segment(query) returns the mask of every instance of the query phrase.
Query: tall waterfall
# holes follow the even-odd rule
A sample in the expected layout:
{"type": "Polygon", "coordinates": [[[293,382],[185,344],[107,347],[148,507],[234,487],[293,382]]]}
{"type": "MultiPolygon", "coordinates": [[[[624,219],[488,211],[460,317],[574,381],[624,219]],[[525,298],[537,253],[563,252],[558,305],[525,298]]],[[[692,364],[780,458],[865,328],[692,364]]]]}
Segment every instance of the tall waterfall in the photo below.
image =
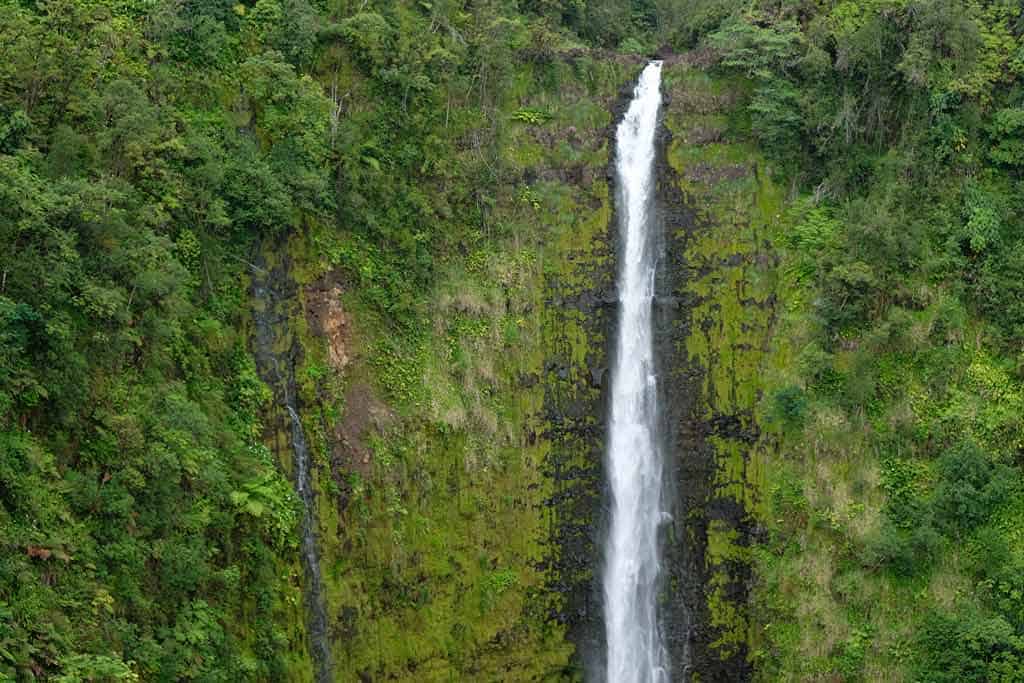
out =
{"type": "Polygon", "coordinates": [[[662,506],[662,461],[657,423],[657,393],[652,336],[652,315],[655,279],[656,245],[651,224],[654,182],[655,134],[660,103],[661,61],[652,61],[642,72],[631,103],[617,130],[617,180],[622,248],[618,284],[619,306],[618,340],[613,370],[609,431],[608,468],[611,492],[611,520],[605,547],[603,586],[607,650],[607,683],[660,683],[669,679],[667,658],[659,629],[656,599],[659,571],[658,528],[664,514],[662,506]]]}

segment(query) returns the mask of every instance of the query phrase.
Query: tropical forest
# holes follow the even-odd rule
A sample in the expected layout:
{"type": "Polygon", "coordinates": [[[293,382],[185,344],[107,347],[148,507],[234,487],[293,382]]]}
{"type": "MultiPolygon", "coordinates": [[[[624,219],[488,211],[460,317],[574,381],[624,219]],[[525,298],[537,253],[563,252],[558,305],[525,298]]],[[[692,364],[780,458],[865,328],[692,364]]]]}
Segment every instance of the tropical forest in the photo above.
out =
{"type": "Polygon", "coordinates": [[[1024,4],[1019,0],[0,0],[0,682],[499,683],[1024,683],[1024,4]]]}

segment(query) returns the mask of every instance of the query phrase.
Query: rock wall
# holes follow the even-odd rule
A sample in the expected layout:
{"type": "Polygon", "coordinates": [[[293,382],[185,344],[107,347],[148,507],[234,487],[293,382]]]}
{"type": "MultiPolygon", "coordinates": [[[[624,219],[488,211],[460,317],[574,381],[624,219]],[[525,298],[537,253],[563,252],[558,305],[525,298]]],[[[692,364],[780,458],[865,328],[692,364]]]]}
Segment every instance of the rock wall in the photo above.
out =
{"type": "MultiPolygon", "coordinates": [[[[597,657],[601,633],[599,595],[594,590],[602,488],[603,392],[609,305],[615,274],[611,195],[606,172],[616,104],[627,94],[643,60],[606,60],[582,52],[557,63],[524,70],[520,97],[505,114],[502,154],[515,175],[489,212],[485,229],[494,234],[438,268],[436,287],[425,294],[422,320],[401,329],[364,302],[348,274],[333,265],[331,254],[339,238],[336,226],[312,225],[283,244],[265,245],[264,256],[271,263],[286,262],[291,297],[279,337],[288,340],[305,432],[313,453],[322,576],[336,680],[384,681],[517,680],[582,680],[586,659],[597,657]],[[517,107],[550,114],[530,123],[512,118],[517,107]]],[[[285,445],[276,415],[270,414],[268,440],[285,445]]],[[[281,466],[290,471],[286,452],[281,466]]]]}
{"type": "Polygon", "coordinates": [[[662,335],[673,475],[668,483],[675,506],[666,544],[667,581],[666,594],[667,633],[675,674],[680,680],[741,681],[752,677],[749,653],[752,634],[747,613],[752,548],[759,536],[760,469],[769,446],[762,437],[755,412],[760,398],[760,377],[775,316],[774,269],[776,260],[766,230],[777,218],[782,194],[771,182],[771,171],[755,148],[744,140],[742,114],[735,109],[733,89],[684,59],[669,64],[665,71],[665,132],[659,179],[659,197],[668,243],[661,324],[666,328],[662,335]]]}

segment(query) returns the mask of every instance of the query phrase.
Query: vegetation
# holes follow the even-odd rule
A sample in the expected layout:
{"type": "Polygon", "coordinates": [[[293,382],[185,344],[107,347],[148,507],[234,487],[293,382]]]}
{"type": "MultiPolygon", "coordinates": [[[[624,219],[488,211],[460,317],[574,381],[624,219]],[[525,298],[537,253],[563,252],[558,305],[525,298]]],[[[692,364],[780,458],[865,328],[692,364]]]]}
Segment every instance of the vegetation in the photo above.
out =
{"type": "MultiPolygon", "coordinates": [[[[742,301],[712,278],[688,283],[736,345],[732,385],[710,363],[722,341],[692,336],[687,351],[709,366],[708,407],[756,410],[763,432],[751,467],[743,444],[723,439],[729,493],[765,530],[765,543],[740,548],[731,529],[712,525],[713,615],[730,652],[745,643],[762,679],[1015,681],[1024,669],[1024,422],[1024,22],[1009,0],[885,0],[823,4],[780,0],[534,0],[469,4],[418,0],[0,0],[0,680],[308,680],[296,498],[272,420],[272,400],[250,353],[250,275],[258,262],[288,262],[303,309],[289,321],[300,346],[297,380],[316,463],[319,533],[339,676],[426,680],[575,677],[559,598],[550,592],[549,502],[569,496],[568,475],[552,473],[544,382],[563,401],[597,400],[583,368],[603,342],[565,301],[589,290],[609,263],[606,129],[613,101],[643,55],[665,46],[708,68],[730,94],[692,120],[679,117],[685,87],[723,94],[703,76],[669,74],[671,125],[729,143],[689,151],[677,138],[669,159],[692,197],[704,197],[722,224],[688,246],[688,258],[714,260],[720,247],[760,262],[766,236],[780,256],[777,282],[765,275],[742,301]],[[312,287],[328,278],[340,285],[332,300],[351,318],[344,365],[307,322],[312,287]],[[770,177],[689,177],[687,167],[741,164],[740,155],[770,177]],[[750,607],[726,601],[740,559],[754,568],[756,586],[750,607]],[[373,429],[339,438],[336,428],[368,405],[373,429]],[[745,467],[751,489],[736,488],[733,473],[745,467]],[[733,233],[725,214],[750,224],[733,233]]],[[[584,446],[564,436],[565,472],[582,470],[584,446]]],[[[751,272],[729,265],[728,282],[740,292],[751,272]]]]}
{"type": "MultiPolygon", "coordinates": [[[[19,680],[304,680],[309,678],[297,543],[299,503],[287,478],[289,458],[265,446],[271,397],[250,356],[248,276],[258,253],[285,243],[302,286],[327,272],[340,273],[363,339],[350,383],[366,382],[404,422],[367,440],[374,459],[332,477],[328,437],[315,423],[320,511],[331,604],[343,616],[332,637],[360,644],[338,675],[405,672],[418,680],[507,669],[510,659],[492,643],[521,643],[517,665],[557,671],[571,650],[554,634],[547,658],[536,656],[548,616],[525,598],[540,590],[541,513],[515,494],[531,461],[508,463],[537,404],[513,391],[526,361],[498,362],[501,346],[520,349],[539,332],[522,311],[537,304],[545,272],[537,255],[540,221],[574,206],[564,183],[522,176],[571,165],[601,167],[608,107],[586,99],[611,95],[633,74],[583,53],[584,24],[597,36],[597,18],[565,7],[413,2],[217,1],[0,1],[0,555],[0,678],[19,680]],[[507,533],[519,533],[499,558],[476,552],[489,524],[502,515],[507,533]],[[412,637],[394,630],[395,622],[431,601],[440,619],[412,637]],[[577,130],[587,143],[550,147],[537,141],[542,129],[577,130]],[[457,507],[431,487],[436,480],[467,488],[457,507]],[[481,504],[497,477],[507,489],[494,508],[481,504]],[[426,575],[417,568],[425,552],[441,555],[426,575]],[[458,568],[467,586],[449,580],[458,568]]],[[[306,337],[306,359],[298,377],[304,400],[338,419],[349,385],[335,386],[319,342],[306,337]]],[[[639,29],[629,16],[599,37],[606,46],[639,29]]],[[[575,223],[555,220],[563,234],[575,223]]]]}
{"type": "Polygon", "coordinates": [[[767,466],[762,519],[771,539],[755,553],[755,618],[762,625],[752,643],[755,666],[763,679],[1019,681],[1023,630],[1018,601],[1024,547],[1016,530],[1023,504],[1020,413],[1022,332],[1017,295],[1021,226],[1018,119],[1023,104],[1020,9],[1010,2],[936,2],[834,3],[757,2],[723,11],[720,3],[701,3],[685,39],[710,51],[722,77],[741,78],[745,120],[733,122],[733,133],[753,135],[791,184],[790,203],[772,233],[782,259],[778,296],[782,310],[760,412],[779,456],[767,466]]]}
{"type": "Polygon", "coordinates": [[[294,496],[260,441],[259,413],[267,396],[246,350],[244,317],[246,294],[239,276],[248,244],[260,232],[288,228],[297,210],[327,211],[326,172],[314,146],[286,129],[307,127],[301,118],[286,122],[274,107],[288,105],[291,116],[315,116],[328,101],[283,58],[254,39],[246,48],[236,12],[209,4],[56,2],[0,4],[3,64],[0,68],[0,235],[0,539],[0,677],[21,680],[230,680],[279,677],[287,666],[288,636],[280,627],[299,595],[291,580],[296,510],[294,496]]]}

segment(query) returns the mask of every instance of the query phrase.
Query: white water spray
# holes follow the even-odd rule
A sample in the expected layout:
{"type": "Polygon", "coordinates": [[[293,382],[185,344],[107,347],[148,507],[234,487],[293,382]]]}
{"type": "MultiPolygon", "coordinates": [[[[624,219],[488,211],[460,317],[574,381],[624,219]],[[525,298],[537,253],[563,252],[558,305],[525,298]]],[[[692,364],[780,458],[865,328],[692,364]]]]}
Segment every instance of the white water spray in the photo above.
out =
{"type": "Polygon", "coordinates": [[[667,658],[659,629],[656,602],[660,563],[657,532],[662,519],[662,462],[657,431],[657,393],[652,336],[652,322],[656,253],[650,222],[654,184],[655,134],[660,103],[661,61],[653,61],[643,70],[628,111],[617,129],[616,165],[622,251],[618,284],[619,300],[618,340],[612,378],[608,460],[611,500],[610,527],[605,547],[603,587],[607,648],[607,683],[661,683],[669,679],[667,658]]]}

